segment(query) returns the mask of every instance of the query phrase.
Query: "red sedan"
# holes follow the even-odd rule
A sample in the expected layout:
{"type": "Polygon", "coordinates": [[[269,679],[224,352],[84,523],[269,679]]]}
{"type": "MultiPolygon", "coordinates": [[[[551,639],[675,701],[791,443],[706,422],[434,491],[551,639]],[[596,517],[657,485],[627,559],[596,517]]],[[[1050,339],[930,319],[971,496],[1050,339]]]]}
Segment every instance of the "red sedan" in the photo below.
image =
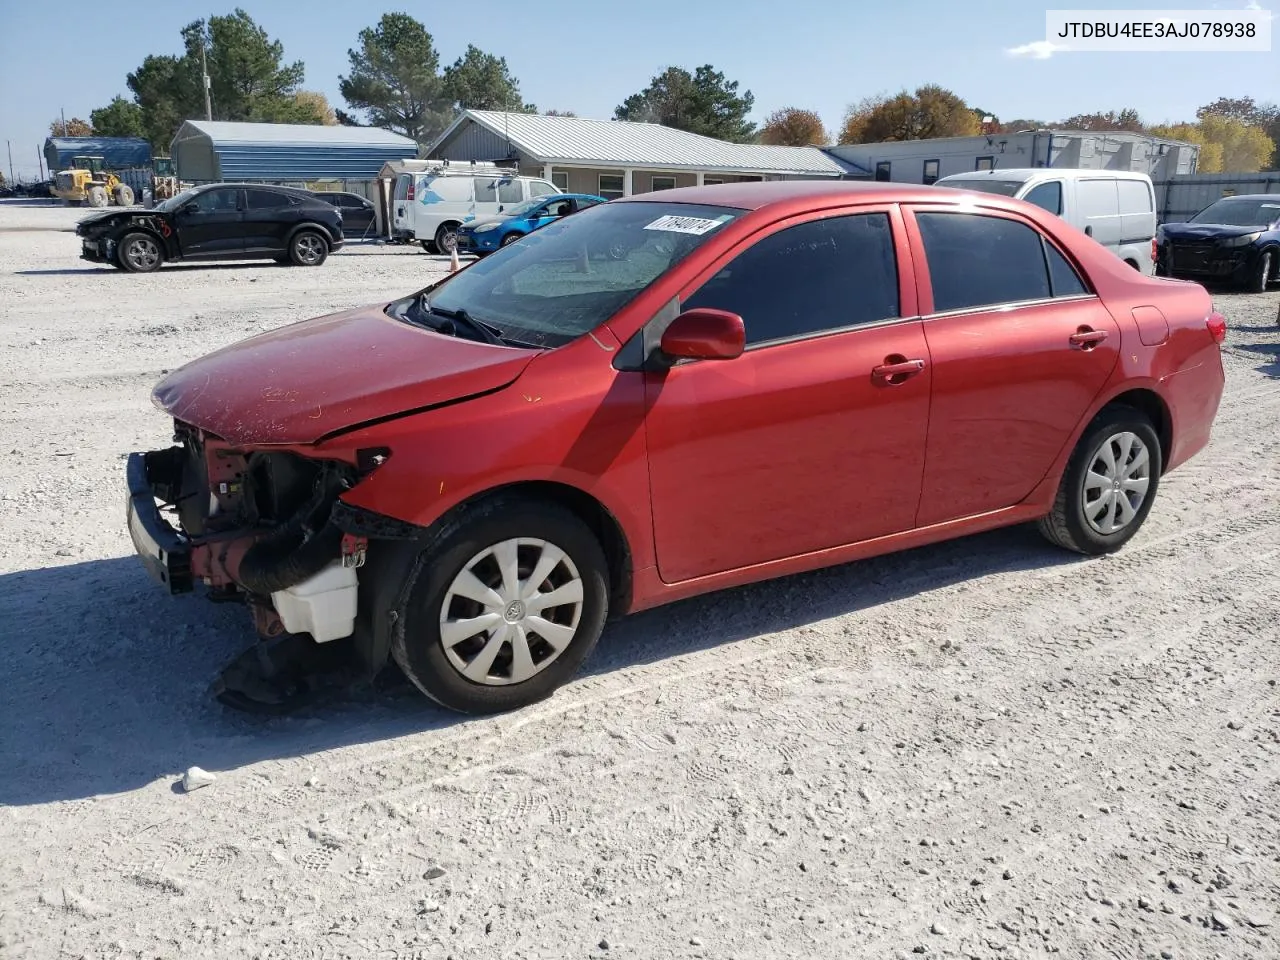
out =
{"type": "Polygon", "coordinates": [[[511,709],[545,697],[571,677],[593,648],[607,618],[697,594],[1033,520],[1054,544],[1089,555],[1115,551],[1139,530],[1164,475],[1206,446],[1222,392],[1224,323],[1199,285],[1141,276],[1089,238],[1034,205],[986,194],[892,184],[785,182],[684,189],[625,198],[562,220],[409,298],[285,327],[216,352],[172,373],[155,388],[155,402],[175,420],[177,446],[130,457],[129,528],[143,562],[174,593],[202,583],[215,598],[247,601],[262,636],[347,641],[370,672],[393,659],[422,691],[449,708],[472,712],[511,709]]]}

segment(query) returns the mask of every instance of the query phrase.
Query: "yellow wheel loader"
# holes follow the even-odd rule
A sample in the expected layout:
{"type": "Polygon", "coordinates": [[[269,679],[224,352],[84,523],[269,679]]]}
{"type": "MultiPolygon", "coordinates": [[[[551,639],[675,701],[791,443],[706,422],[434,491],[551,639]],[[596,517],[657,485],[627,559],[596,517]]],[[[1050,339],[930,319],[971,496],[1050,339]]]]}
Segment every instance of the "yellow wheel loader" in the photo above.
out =
{"type": "Polygon", "coordinates": [[[119,206],[131,206],[135,202],[132,188],[120,180],[115,174],[104,169],[104,157],[78,156],[73,158],[71,169],[57,171],[52,188],[54,195],[74,206],[86,204],[92,207],[107,207],[111,202],[119,206]]]}

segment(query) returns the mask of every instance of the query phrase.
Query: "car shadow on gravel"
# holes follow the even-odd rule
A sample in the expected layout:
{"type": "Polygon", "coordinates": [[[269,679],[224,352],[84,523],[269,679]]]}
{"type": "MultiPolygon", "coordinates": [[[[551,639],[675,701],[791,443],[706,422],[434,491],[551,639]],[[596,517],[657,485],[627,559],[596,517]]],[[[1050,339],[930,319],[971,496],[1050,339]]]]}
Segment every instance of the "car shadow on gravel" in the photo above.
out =
{"type": "Polygon", "coordinates": [[[1240,353],[1245,353],[1266,358],[1256,369],[1269,377],[1280,378],[1280,342],[1261,342],[1259,343],[1237,344],[1233,345],[1233,351],[1240,353]]]}
{"type": "MultiPolygon", "coordinates": [[[[228,270],[265,269],[275,270],[288,265],[267,261],[246,261],[227,263],[191,263],[165,264],[157,272],[162,274],[182,272],[199,271],[203,272],[228,270]]],[[[106,264],[82,268],[41,269],[32,270],[15,271],[15,275],[26,276],[79,275],[96,275],[130,277],[128,273],[106,264]]]]}
{"type": "MultiPolygon", "coordinates": [[[[0,656],[5,678],[0,701],[0,805],[25,805],[78,799],[136,789],[194,764],[216,772],[270,759],[305,756],[348,745],[389,740],[409,734],[478,722],[440,709],[412,689],[393,667],[374,684],[357,685],[286,718],[248,715],[221,706],[208,692],[215,675],[255,639],[248,617],[239,605],[214,605],[198,595],[171,598],[147,579],[133,556],[0,574],[0,656]]],[[[1079,562],[1076,556],[1048,547],[1031,528],[1018,527],[683,601],[610,624],[584,672],[591,676],[679,656],[857,611],[868,611],[897,599],[994,574],[1079,562]]],[[[883,629],[901,634],[911,627],[885,614],[883,629]]]]}

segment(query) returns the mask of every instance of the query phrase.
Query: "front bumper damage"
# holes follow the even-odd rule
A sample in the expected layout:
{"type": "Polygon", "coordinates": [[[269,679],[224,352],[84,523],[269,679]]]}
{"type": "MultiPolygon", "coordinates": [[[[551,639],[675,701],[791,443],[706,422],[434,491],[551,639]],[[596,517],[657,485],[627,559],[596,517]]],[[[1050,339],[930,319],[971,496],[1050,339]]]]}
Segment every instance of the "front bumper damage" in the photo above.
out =
{"type": "Polygon", "coordinates": [[[172,595],[189,593],[202,586],[211,600],[247,604],[260,640],[224,669],[210,691],[224,703],[247,710],[291,710],[325,689],[348,682],[371,657],[354,655],[361,578],[370,539],[413,540],[421,533],[418,527],[347,505],[336,497],[356,479],[348,468],[297,458],[297,464],[276,459],[292,454],[247,454],[230,450],[215,439],[186,434],[183,446],[129,455],[127,462],[127,526],[137,555],[150,577],[172,595]],[[265,490],[275,479],[283,489],[265,490]]]}

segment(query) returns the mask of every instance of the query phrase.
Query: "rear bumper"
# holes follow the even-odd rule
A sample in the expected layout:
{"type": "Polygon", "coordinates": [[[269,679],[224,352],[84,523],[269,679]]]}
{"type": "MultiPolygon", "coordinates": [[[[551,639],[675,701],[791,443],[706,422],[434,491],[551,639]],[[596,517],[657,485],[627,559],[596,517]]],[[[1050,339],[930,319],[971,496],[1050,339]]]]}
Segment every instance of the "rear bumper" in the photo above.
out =
{"type": "Polygon", "coordinates": [[[157,508],[152,476],[159,458],[170,454],[168,450],[147,453],[131,453],[127,462],[127,519],[129,531],[136,553],[150,576],[173,594],[189,592],[193,589],[191,542],[164,519],[157,508]]]}

